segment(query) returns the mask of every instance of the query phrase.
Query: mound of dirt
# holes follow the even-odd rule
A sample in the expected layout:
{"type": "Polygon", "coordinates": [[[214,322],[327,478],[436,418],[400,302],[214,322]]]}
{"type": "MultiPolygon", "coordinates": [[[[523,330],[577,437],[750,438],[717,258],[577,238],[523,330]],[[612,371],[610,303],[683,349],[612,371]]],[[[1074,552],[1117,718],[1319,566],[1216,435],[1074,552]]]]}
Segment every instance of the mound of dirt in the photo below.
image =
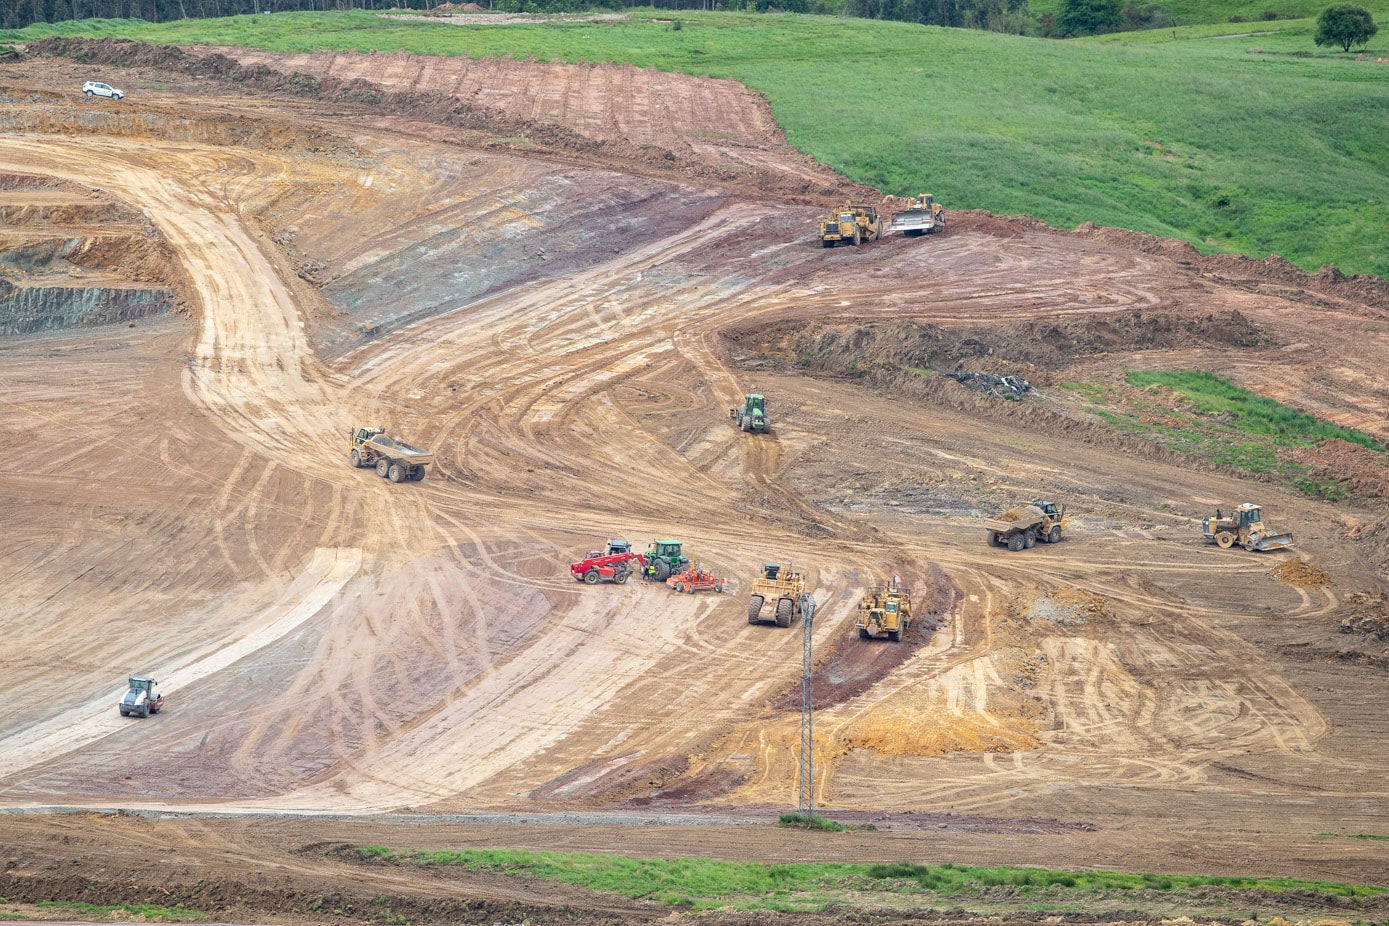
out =
{"type": "Polygon", "coordinates": [[[1384,454],[1364,446],[1333,437],[1313,447],[1296,449],[1288,454],[1292,460],[1309,467],[1311,475],[1320,480],[1337,482],[1356,497],[1384,497],[1389,494],[1389,465],[1384,454]]]}
{"type": "Polygon", "coordinates": [[[1329,586],[1331,582],[1330,576],[1323,569],[1302,560],[1291,559],[1283,561],[1269,573],[1286,584],[1300,588],[1312,588],[1329,586]]]}
{"type": "Polygon", "coordinates": [[[944,326],[907,320],[864,323],[816,320],[751,331],[730,331],[725,334],[743,349],[755,349],[768,358],[820,372],[865,371],[881,367],[952,370],[984,363],[1034,378],[1039,370],[1058,370],[1084,357],[1108,352],[1212,347],[1260,350],[1276,346],[1276,339],[1236,310],[1190,315],[1137,311],[1060,321],[1038,320],[999,325],[944,326]]]}
{"type": "Polygon", "coordinates": [[[851,727],[843,738],[845,746],[857,749],[870,749],[884,756],[937,756],[960,752],[981,753],[1008,753],[1039,748],[1036,724],[1026,718],[983,713],[967,709],[957,715],[943,702],[929,703],[903,705],[877,710],[851,727]]]}

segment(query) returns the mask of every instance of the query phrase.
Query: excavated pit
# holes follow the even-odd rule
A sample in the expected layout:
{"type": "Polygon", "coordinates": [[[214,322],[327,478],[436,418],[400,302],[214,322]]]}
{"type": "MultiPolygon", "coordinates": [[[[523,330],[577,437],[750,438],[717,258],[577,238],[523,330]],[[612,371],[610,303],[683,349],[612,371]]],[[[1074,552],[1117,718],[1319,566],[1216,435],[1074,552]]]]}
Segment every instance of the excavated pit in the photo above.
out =
{"type": "MultiPolygon", "coordinates": [[[[138,114],[38,92],[32,71],[0,72],[14,107],[0,136],[3,163],[72,178],[72,188],[7,182],[4,275],[178,291],[192,310],[186,325],[1,343],[10,401],[7,538],[0,573],[23,613],[0,623],[0,649],[16,682],[0,692],[1,780],[18,802],[143,807],[155,842],[165,818],[212,810],[302,815],[265,854],[245,847],[265,821],[177,821],[223,834],[209,892],[234,899],[248,858],[286,860],[283,880],[302,885],[311,844],[337,814],[491,812],[525,820],[562,813],[569,846],[665,853],[672,833],[597,831],[603,814],[645,809],[764,820],[795,804],[801,634],[745,624],[746,589],[758,563],[792,557],[817,575],[815,694],[820,806],[853,820],[930,819],[932,842],[853,842],[859,854],[1159,870],[1248,867],[1344,880],[1381,877],[1363,842],[1309,836],[1385,814],[1383,795],[1337,790],[1347,771],[1376,768],[1385,742],[1380,638],[1362,620],[1339,632],[1348,596],[1378,586],[1385,511],[1376,500],[1309,501],[1032,404],[994,402],[902,367],[1017,362],[1045,379],[1081,369],[1117,376],[1136,352],[1181,369],[1212,360],[1270,392],[1384,429],[1382,315],[1348,282],[1027,223],[961,212],[946,235],[824,251],[812,237],[819,206],[791,181],[761,189],[648,152],[554,130],[495,144],[526,120],[384,93],[331,74],[306,89],[258,71],[255,98],[241,98],[214,62],[176,94],[150,62],[125,73],[138,114]],[[573,554],[613,537],[674,537],[731,583],[725,595],[679,596],[651,583],[584,587],[566,573],[573,554]],[[1208,506],[1256,492],[1298,538],[1329,584],[1295,588],[1269,573],[1278,560],[1209,549],[1192,521],[1208,506]],[[897,644],[855,639],[851,613],[865,583],[897,571],[935,595],[936,629],[897,644]],[[1071,504],[1077,527],[1064,544],[1012,554],[987,545],[977,517],[1047,494],[1071,504]],[[345,462],[344,429],[377,420],[437,455],[426,482],[395,486],[345,462]],[[132,665],[184,672],[166,715],[116,727],[106,690],[132,665]],[[745,390],[769,395],[773,433],[743,436],[725,416],[745,390]],[[90,137],[109,162],[90,166],[90,137]],[[208,118],[214,104],[245,120],[208,118]]],[[[842,860],[850,839],[788,850],[785,832],[721,825],[674,836],[680,852],[782,859],[798,852],[842,860]]],[[[386,815],[354,829],[368,845],[443,838],[386,815]]],[[[45,83],[71,82],[91,67],[39,61],[45,83]]],[[[68,862],[51,837],[47,865],[68,862]]]]}

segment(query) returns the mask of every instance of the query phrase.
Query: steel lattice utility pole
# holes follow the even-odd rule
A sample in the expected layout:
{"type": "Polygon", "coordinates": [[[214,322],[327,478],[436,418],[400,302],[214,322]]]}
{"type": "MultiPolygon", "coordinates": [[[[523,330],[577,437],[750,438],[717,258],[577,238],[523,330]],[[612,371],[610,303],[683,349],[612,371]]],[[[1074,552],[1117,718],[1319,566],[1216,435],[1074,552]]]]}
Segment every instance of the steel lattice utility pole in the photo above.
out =
{"type": "Polygon", "coordinates": [[[810,594],[802,595],[803,655],[799,772],[799,794],[798,813],[805,820],[811,819],[814,814],[813,729],[812,698],[812,633],[815,602],[810,594]]]}

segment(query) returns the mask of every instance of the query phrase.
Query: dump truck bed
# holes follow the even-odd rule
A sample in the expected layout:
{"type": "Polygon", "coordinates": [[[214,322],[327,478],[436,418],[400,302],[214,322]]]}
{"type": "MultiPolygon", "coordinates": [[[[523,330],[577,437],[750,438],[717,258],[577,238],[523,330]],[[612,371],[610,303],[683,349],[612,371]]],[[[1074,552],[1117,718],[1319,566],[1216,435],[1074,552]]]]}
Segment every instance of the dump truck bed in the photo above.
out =
{"type": "Polygon", "coordinates": [[[1044,521],[1046,515],[1039,509],[1032,506],[1012,509],[996,518],[984,519],[984,526],[989,530],[996,532],[1006,532],[1025,529],[1039,525],[1044,521]]]}
{"type": "Polygon", "coordinates": [[[394,459],[400,459],[415,465],[427,465],[433,463],[432,454],[428,451],[386,435],[379,435],[367,441],[377,452],[394,459]]]}

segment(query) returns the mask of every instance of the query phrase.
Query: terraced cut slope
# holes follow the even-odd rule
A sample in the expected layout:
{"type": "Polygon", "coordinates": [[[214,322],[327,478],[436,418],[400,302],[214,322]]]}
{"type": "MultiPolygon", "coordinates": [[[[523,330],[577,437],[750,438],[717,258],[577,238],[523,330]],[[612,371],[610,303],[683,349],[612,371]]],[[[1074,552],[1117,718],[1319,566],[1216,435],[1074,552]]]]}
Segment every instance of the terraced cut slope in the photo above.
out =
{"type": "MultiPolygon", "coordinates": [[[[816,202],[864,192],[843,181],[764,166],[805,164],[767,129],[700,148],[643,156],[643,111],[688,111],[664,81],[583,102],[614,133],[611,147],[549,131],[527,114],[408,106],[368,83],[313,97],[138,64],[122,105],[73,94],[92,68],[57,59],[0,65],[8,111],[0,146],[4,188],[87,196],[97,231],[126,234],[141,216],[167,257],[160,273],[189,313],[0,337],[3,445],[0,642],[0,898],[183,906],[225,921],[684,922],[668,905],[487,872],[437,871],[350,856],[354,847],[426,850],[502,847],[740,860],[1002,864],[1385,884],[1388,833],[1384,501],[1359,469],[1384,467],[1381,450],[1344,468],[1333,446],[1318,465],[1345,490],[1334,503],[1147,442],[1078,413],[1071,384],[1111,382],[1134,370],[1204,370],[1378,441],[1389,438],[1389,295],[1378,281],[1302,273],[1283,262],[1201,257],[1184,244],[1093,228],[1062,234],[1026,220],[954,212],[947,234],[824,250],[815,236],[816,202]],[[769,822],[796,802],[802,632],[746,623],[750,581],[764,561],[803,568],[814,591],[816,806],[832,818],[875,827],[844,834],[787,832],[769,822]],[[729,580],[724,594],[676,595],[661,584],[576,584],[567,563],[612,537],[683,539],[690,555],[729,580]],[[435,453],[425,481],[395,485],[347,465],[347,429],[374,422],[435,453]],[[1013,553],[988,544],[979,518],[1040,496],[1071,506],[1066,541],[1013,553]],[[1198,517],[1251,499],[1298,541],[1273,555],[1218,550],[1201,539],[1198,517]],[[859,639],[853,613],[863,590],[893,574],[915,589],[919,620],[900,644],[859,639]],[[1029,375],[1038,390],[1017,403],[986,397],[938,374],[955,367],[1029,375]],[[166,711],[143,721],[120,718],[113,705],[128,672],[150,672],[169,692],[166,711]],[[771,435],[740,434],[726,411],[747,390],[769,396],[771,435]],[[168,850],[157,871],[111,862],[133,844],[168,850]],[[757,161],[761,172],[706,170],[757,161]]],[[[1082,919],[1385,918],[1383,895],[1299,891],[1171,896],[1144,888],[1084,896],[1082,919]]],[[[1034,923],[1072,902],[993,890],[968,897],[960,914],[1034,923]]],[[[740,89],[714,82],[696,93],[741,113],[740,89]]],[[[14,254],[48,235],[15,225],[2,244],[14,254]]],[[[546,79],[591,87],[591,69],[549,67],[546,79]]],[[[800,923],[843,919],[835,910],[796,914],[800,923]]],[[[747,914],[714,912],[699,922],[747,922],[747,914]]],[[[924,917],[925,898],[891,915],[924,917]]]]}

